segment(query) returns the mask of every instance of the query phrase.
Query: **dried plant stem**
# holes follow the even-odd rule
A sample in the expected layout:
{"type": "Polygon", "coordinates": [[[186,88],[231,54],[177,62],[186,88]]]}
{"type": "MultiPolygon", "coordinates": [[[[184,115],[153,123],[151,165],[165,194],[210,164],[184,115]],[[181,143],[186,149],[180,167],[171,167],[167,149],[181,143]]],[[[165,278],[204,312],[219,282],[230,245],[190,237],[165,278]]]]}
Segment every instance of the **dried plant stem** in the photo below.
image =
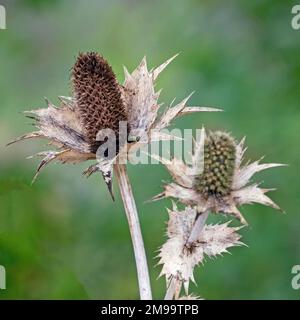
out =
{"type": "Polygon", "coordinates": [[[209,212],[208,211],[204,211],[206,212],[199,213],[197,217],[191,232],[190,236],[187,241],[186,244],[187,248],[188,247],[195,242],[198,238],[205,225],[208,215],[209,212]]]}
{"type": "Polygon", "coordinates": [[[127,172],[125,165],[117,163],[115,166],[115,170],[118,181],[119,186],[121,195],[123,201],[131,235],[134,252],[136,264],[139,287],[140,295],[141,300],[152,300],[152,296],[150,282],[149,274],[146,256],[140,225],[136,206],[127,172]]]}
{"type": "Polygon", "coordinates": [[[169,287],[168,285],[167,291],[165,295],[164,300],[172,300],[175,296],[175,300],[177,300],[179,297],[182,285],[182,281],[174,277],[170,280],[169,287]]]}
{"type": "MultiPolygon", "coordinates": [[[[199,237],[205,225],[209,212],[207,211],[203,211],[205,212],[198,213],[198,215],[196,219],[192,229],[189,237],[185,245],[187,248],[193,245],[193,244],[199,237]]],[[[180,293],[182,285],[182,281],[174,277],[170,281],[164,300],[171,300],[174,298],[175,300],[179,298],[180,293]]]]}

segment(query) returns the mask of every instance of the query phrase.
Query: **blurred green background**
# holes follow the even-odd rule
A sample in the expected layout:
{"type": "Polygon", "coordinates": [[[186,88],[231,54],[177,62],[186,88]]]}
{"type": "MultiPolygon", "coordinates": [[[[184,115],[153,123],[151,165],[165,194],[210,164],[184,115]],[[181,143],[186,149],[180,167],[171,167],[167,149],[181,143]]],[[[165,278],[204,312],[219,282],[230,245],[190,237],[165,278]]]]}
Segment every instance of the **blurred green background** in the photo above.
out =
{"type": "MultiPolygon", "coordinates": [[[[176,96],[178,101],[194,91],[190,105],[221,106],[226,112],[189,115],[176,121],[175,126],[181,128],[200,128],[203,124],[208,128],[229,130],[239,139],[246,134],[248,148],[247,157],[253,159],[266,155],[265,161],[288,163],[290,167],[273,169],[257,175],[256,180],[263,181],[263,186],[278,188],[270,195],[287,212],[286,216],[259,204],[240,208],[251,226],[242,230],[243,241],[250,246],[230,249],[232,254],[208,261],[196,270],[197,287],[192,284],[191,291],[208,299],[299,299],[300,292],[291,288],[291,267],[300,263],[299,169],[300,165],[299,138],[300,110],[300,32],[291,28],[291,9],[294,1],[255,0],[249,1],[182,1],[176,0],[154,1],[99,1],[1,0],[7,11],[7,30],[0,30],[0,262],[7,269],[7,290],[0,290],[0,299],[136,299],[138,295],[134,259],[126,220],[116,185],[116,200],[113,204],[100,175],[85,179],[80,174],[87,164],[73,166],[52,164],[43,172],[34,185],[30,184],[38,160],[25,160],[26,156],[47,148],[44,141],[29,141],[6,148],[6,142],[32,129],[30,121],[22,116],[21,111],[44,106],[44,95],[57,104],[57,96],[70,94],[70,69],[78,52],[92,50],[100,52],[109,60],[120,81],[123,81],[123,64],[131,71],[146,53],[150,67],[156,66],[179,51],[179,56],[160,77],[157,85],[164,88],[160,100],[168,104],[176,96]]],[[[155,258],[157,248],[163,243],[169,200],[153,203],[143,203],[161,190],[162,180],[170,181],[169,175],[161,165],[130,165],[129,172],[141,218],[155,298],[164,297],[165,279],[156,280],[160,271],[155,258]]]]}

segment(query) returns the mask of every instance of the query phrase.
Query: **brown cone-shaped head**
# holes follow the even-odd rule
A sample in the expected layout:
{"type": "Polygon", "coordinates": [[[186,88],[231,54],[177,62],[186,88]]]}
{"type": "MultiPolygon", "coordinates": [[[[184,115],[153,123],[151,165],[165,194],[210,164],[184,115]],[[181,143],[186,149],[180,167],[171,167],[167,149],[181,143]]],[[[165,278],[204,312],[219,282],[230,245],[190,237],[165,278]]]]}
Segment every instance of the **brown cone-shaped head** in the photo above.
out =
{"type": "Polygon", "coordinates": [[[93,152],[97,147],[96,137],[100,129],[113,129],[118,139],[119,127],[119,121],[127,121],[127,114],[121,97],[121,93],[115,75],[107,61],[97,53],[91,52],[89,53],[80,53],[72,69],[72,78],[74,94],[77,101],[78,110],[84,126],[87,132],[88,139],[91,143],[93,152]]]}

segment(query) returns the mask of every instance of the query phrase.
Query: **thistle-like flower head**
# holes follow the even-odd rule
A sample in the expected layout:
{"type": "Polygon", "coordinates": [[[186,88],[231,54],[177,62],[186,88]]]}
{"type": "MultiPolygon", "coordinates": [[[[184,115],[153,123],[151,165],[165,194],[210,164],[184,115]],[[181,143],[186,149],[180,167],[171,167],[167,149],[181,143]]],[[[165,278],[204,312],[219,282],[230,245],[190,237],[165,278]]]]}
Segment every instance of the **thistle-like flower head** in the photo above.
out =
{"type": "Polygon", "coordinates": [[[135,150],[145,143],[155,140],[169,140],[174,138],[160,131],[171,123],[173,119],[182,114],[203,111],[219,111],[218,109],[202,107],[186,107],[187,98],[175,106],[167,108],[166,112],[158,119],[158,110],[160,106],[158,103],[159,93],[154,91],[155,81],[158,76],[175,57],[168,60],[156,69],[148,71],[145,57],[140,64],[131,74],[125,69],[125,81],[123,85],[119,84],[111,67],[103,57],[95,52],[79,54],[72,69],[72,85],[73,93],[72,97],[60,97],[61,105],[57,107],[47,100],[47,108],[43,108],[25,112],[36,121],[37,131],[23,135],[9,144],[22,140],[34,138],[46,138],[59,149],[37,153],[43,158],[36,171],[35,179],[41,170],[49,163],[56,160],[66,163],[75,163],[98,158],[98,162],[83,173],[88,176],[97,171],[101,172],[111,193],[113,164],[120,155],[135,150]],[[99,132],[108,128],[116,135],[115,156],[107,157],[107,152],[99,156],[97,152],[99,147],[107,141],[98,138],[99,132]],[[121,133],[120,126],[121,122],[127,122],[126,132],[121,133]],[[130,142],[129,147],[125,149],[126,141],[130,142]],[[155,129],[152,134],[151,129],[155,129]]]}
{"type": "Polygon", "coordinates": [[[239,210],[238,206],[249,203],[260,203],[277,209],[281,209],[265,194],[270,191],[275,189],[263,189],[256,183],[251,184],[250,180],[255,173],[266,169],[284,165],[279,163],[261,164],[259,160],[252,163],[242,164],[244,154],[245,150],[244,146],[245,138],[239,144],[227,133],[218,131],[207,134],[203,128],[195,144],[191,165],[187,165],[181,160],[175,158],[170,161],[162,158],[157,157],[167,168],[175,181],[164,186],[165,191],[152,199],[156,200],[166,197],[173,197],[186,204],[197,206],[199,212],[211,211],[217,213],[231,214],[236,217],[244,224],[247,224],[239,210]]]}

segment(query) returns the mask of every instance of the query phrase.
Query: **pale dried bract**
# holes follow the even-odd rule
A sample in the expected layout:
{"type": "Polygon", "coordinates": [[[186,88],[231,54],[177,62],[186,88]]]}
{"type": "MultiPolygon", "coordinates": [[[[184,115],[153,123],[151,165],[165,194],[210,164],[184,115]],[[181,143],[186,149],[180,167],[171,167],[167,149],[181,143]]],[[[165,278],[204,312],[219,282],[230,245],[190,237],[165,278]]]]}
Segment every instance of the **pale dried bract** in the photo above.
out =
{"type": "Polygon", "coordinates": [[[167,280],[175,278],[183,283],[187,289],[190,279],[194,282],[193,269],[199,264],[204,262],[205,256],[210,257],[214,257],[226,253],[228,248],[243,245],[240,240],[241,236],[237,232],[241,227],[229,227],[229,222],[223,224],[209,225],[204,225],[203,229],[195,240],[187,246],[188,241],[191,235],[197,216],[197,209],[188,206],[183,211],[179,211],[176,207],[169,211],[169,219],[167,231],[168,238],[164,245],[160,248],[159,257],[159,264],[162,264],[162,270],[160,276],[165,275],[167,280]]]}
{"type": "MultiPolygon", "coordinates": [[[[157,157],[167,168],[175,181],[165,185],[162,193],[154,197],[153,200],[157,200],[166,197],[176,198],[183,203],[188,205],[197,206],[198,213],[209,211],[217,213],[231,214],[240,220],[244,224],[248,224],[237,207],[243,204],[258,203],[280,209],[265,193],[275,189],[265,189],[260,187],[257,183],[251,184],[250,181],[254,174],[263,170],[284,165],[278,163],[262,164],[258,161],[244,165],[242,164],[244,152],[244,138],[239,144],[230,139],[230,149],[223,149],[223,146],[217,147],[214,143],[213,150],[207,155],[206,146],[207,140],[204,128],[202,128],[201,133],[195,143],[194,151],[191,165],[185,164],[182,160],[174,159],[170,161],[162,158],[157,157]],[[234,155],[227,158],[227,152],[232,152],[232,146],[235,150],[234,155]]],[[[228,137],[227,133],[217,132],[211,134],[223,137],[228,137]]],[[[228,140],[225,144],[229,144],[228,140]]]]}
{"type": "Polygon", "coordinates": [[[37,173],[49,163],[56,160],[66,163],[74,163],[97,158],[98,162],[87,169],[84,173],[88,176],[96,172],[101,172],[112,194],[113,164],[121,157],[126,157],[147,143],[160,140],[171,140],[176,138],[161,131],[174,119],[178,116],[192,112],[211,111],[220,111],[219,109],[204,107],[192,107],[186,105],[188,97],[174,107],[169,107],[158,120],[158,111],[160,106],[158,102],[159,93],[154,90],[156,78],[175,57],[171,58],[155,69],[149,71],[147,67],[146,58],[144,58],[138,67],[130,74],[125,67],[125,80],[123,85],[119,84],[106,60],[96,53],[79,54],[72,73],[74,97],[60,97],[61,103],[58,107],[47,101],[47,108],[30,111],[36,121],[37,131],[26,134],[18,138],[10,143],[27,139],[44,137],[48,139],[52,145],[56,146],[59,150],[42,152],[37,155],[44,157],[38,168],[37,173]],[[110,129],[119,134],[118,122],[127,120],[130,132],[126,132],[127,137],[122,140],[131,142],[127,145],[118,145],[116,156],[108,159],[104,156],[97,155],[97,148],[100,144],[97,140],[97,132],[102,129],[110,129]]]}

